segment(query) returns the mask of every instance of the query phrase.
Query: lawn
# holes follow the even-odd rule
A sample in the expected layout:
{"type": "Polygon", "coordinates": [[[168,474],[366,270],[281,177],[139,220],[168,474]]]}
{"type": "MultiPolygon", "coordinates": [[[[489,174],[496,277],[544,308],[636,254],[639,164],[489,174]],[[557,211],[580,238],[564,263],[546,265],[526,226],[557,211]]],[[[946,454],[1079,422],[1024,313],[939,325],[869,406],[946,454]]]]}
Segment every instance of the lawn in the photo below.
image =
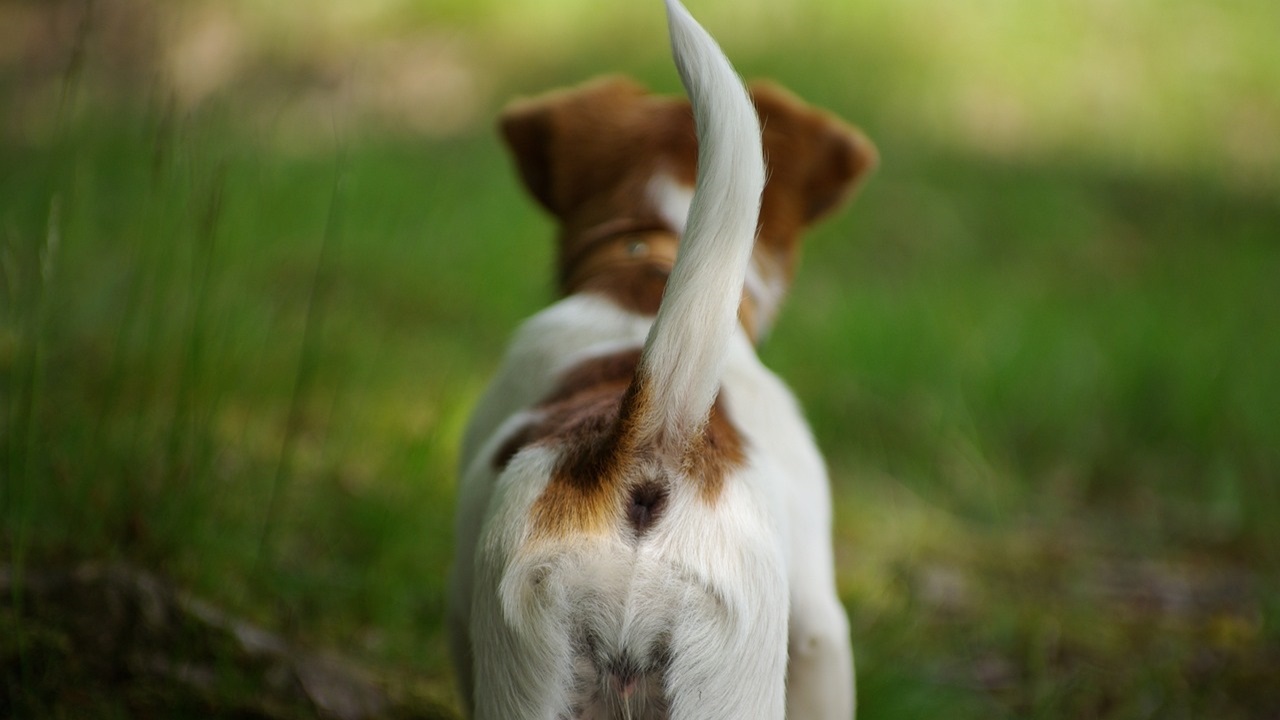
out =
{"type": "MultiPolygon", "coordinates": [[[[772,3],[690,2],[747,77],[769,75],[863,127],[880,147],[883,166],[849,209],[811,234],[793,295],[762,355],[800,397],[830,464],[837,504],[837,557],[858,660],[863,718],[1280,718],[1280,380],[1280,11],[1272,2],[1049,2],[772,3]]],[[[456,450],[467,415],[516,324],[551,300],[551,223],[521,191],[491,125],[505,99],[620,71],[674,93],[659,3],[612,7],[584,2],[189,3],[6,3],[0,3],[0,222],[0,545],[9,597],[0,608],[6,714],[103,717],[140,715],[138,695],[105,683],[87,702],[70,671],[40,659],[78,653],[65,631],[36,623],[21,578],[85,562],[127,563],[307,647],[337,650],[400,693],[436,710],[456,705],[443,644],[444,577],[450,560],[456,450]]],[[[211,695],[198,714],[232,716],[237,702],[211,695]]]]}

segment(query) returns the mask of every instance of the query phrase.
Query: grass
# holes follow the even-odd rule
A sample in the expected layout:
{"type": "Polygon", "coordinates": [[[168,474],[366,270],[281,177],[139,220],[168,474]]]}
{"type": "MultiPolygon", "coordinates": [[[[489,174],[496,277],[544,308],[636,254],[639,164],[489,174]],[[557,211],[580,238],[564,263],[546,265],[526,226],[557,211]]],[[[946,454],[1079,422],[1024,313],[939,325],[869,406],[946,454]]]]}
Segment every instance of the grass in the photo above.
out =
{"type": "MultiPolygon", "coordinates": [[[[1280,711],[1270,672],[1280,660],[1280,427],[1275,422],[1280,361],[1280,181],[1274,176],[1280,79],[1267,4],[1238,1],[1208,12],[1187,3],[1052,8],[992,1],[971,16],[933,4],[798,5],[788,14],[750,3],[725,41],[749,75],[769,74],[863,125],[882,148],[883,168],[850,210],[812,234],[793,297],[762,355],[800,396],[830,463],[836,491],[841,588],[853,618],[864,717],[1259,718],[1280,711]]],[[[455,450],[468,412],[516,323],[550,299],[550,225],[521,193],[487,120],[500,99],[620,68],[668,91],[675,85],[660,43],[660,17],[559,2],[545,12],[448,3],[444,15],[393,1],[341,28],[327,3],[307,17],[320,44],[249,4],[235,6],[250,39],[239,63],[269,80],[229,84],[195,105],[162,81],[120,82],[138,69],[108,67],[110,17],[70,45],[43,85],[8,71],[0,88],[15,109],[0,147],[0,514],[0,546],[17,572],[87,558],[136,561],[225,606],[316,645],[339,648],[429,697],[451,702],[441,623],[451,532],[455,450]],[[316,54],[401,36],[403,26],[456,37],[480,97],[459,126],[405,126],[384,106],[350,100],[302,126],[316,54]],[[510,16],[564,29],[561,42],[514,32],[510,16]]],[[[27,685],[6,666],[6,685],[56,707],[59,693],[27,685]]],[[[727,3],[706,8],[712,30],[733,26],[727,3]]]]}

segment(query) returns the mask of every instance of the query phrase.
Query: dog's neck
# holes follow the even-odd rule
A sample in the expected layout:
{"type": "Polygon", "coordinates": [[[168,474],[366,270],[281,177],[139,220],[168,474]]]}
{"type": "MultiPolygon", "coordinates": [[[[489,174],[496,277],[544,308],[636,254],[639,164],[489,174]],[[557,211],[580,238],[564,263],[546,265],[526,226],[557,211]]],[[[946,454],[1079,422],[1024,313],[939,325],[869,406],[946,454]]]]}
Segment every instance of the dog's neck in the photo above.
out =
{"type": "MultiPolygon", "coordinates": [[[[623,308],[640,314],[655,315],[659,306],[668,276],[674,265],[679,243],[678,235],[659,221],[619,218],[585,230],[569,241],[562,241],[563,252],[560,268],[561,291],[565,296],[586,292],[606,295],[623,308]]],[[[758,292],[750,282],[744,290],[739,312],[739,320],[749,337],[755,342],[758,338],[759,305],[758,292]]]]}

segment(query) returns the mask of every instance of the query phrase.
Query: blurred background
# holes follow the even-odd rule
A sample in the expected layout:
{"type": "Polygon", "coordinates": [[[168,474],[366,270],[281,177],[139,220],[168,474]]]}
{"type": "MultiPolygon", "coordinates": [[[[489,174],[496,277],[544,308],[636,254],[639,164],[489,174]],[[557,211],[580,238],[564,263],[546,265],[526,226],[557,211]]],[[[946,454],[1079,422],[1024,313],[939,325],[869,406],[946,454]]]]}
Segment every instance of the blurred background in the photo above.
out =
{"type": "MultiPolygon", "coordinates": [[[[631,73],[659,92],[676,92],[661,3],[572,0],[0,0],[0,658],[4,680],[0,715],[19,717],[455,717],[456,701],[443,644],[443,596],[451,549],[456,449],[468,414],[518,322],[552,300],[551,223],[522,192],[492,126],[504,102],[606,73],[631,73]]],[[[799,395],[829,462],[835,490],[840,587],[851,616],[863,718],[1280,718],[1280,42],[1280,6],[1272,0],[793,0],[689,0],[745,77],[770,77],[864,129],[881,149],[882,167],[849,209],[811,233],[793,295],[762,355],[799,395]]]]}

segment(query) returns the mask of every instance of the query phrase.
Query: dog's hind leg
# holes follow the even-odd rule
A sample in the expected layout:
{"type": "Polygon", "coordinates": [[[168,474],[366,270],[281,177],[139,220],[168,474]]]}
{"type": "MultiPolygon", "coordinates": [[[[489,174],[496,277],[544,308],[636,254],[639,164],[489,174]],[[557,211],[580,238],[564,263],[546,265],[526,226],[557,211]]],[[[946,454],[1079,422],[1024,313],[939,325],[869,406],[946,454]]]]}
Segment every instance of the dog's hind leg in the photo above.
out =
{"type": "Polygon", "coordinates": [[[829,526],[811,519],[808,523],[795,523],[792,538],[794,544],[791,573],[791,600],[789,630],[789,662],[787,674],[787,717],[797,720],[849,720],[854,717],[856,701],[853,660],[847,616],[836,589],[829,526]]]}
{"type": "Polygon", "coordinates": [[[799,720],[848,720],[855,715],[854,672],[848,622],[844,609],[833,592],[809,596],[805,588],[794,592],[789,635],[789,662],[787,676],[787,717],[799,720]]]}
{"type": "Polygon", "coordinates": [[[687,590],[679,600],[670,638],[670,660],[664,682],[670,720],[780,720],[786,716],[787,612],[787,581],[785,568],[774,548],[761,541],[761,526],[751,514],[738,509],[702,526],[702,537],[709,538],[704,547],[715,550],[700,559],[707,563],[697,570],[686,564],[687,590]]]}

